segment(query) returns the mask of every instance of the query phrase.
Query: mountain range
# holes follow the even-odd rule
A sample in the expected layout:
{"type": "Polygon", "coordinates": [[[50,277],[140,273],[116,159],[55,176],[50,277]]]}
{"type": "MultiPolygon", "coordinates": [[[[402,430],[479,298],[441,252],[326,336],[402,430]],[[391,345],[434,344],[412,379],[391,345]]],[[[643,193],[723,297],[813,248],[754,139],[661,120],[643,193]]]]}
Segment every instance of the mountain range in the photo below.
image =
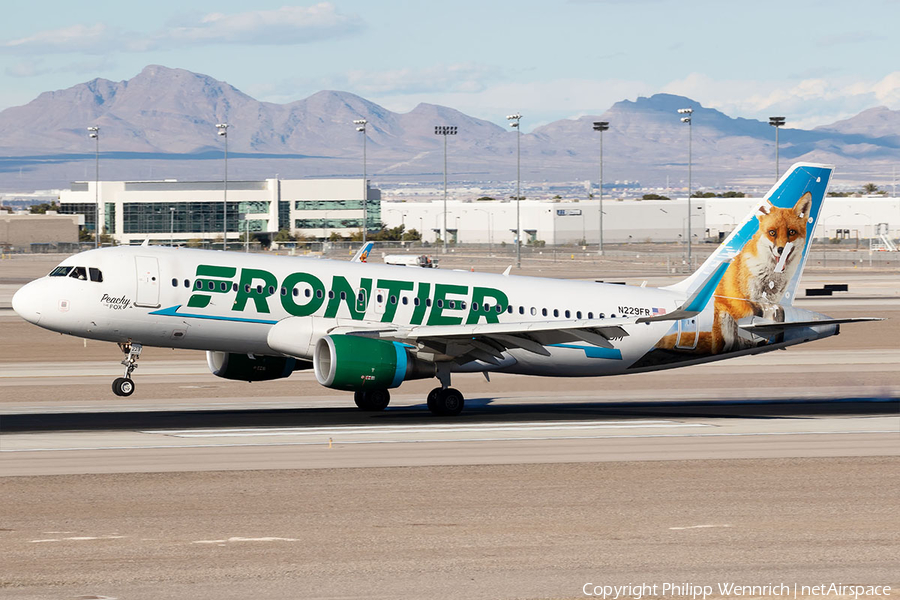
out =
{"type": "MultiPolygon", "coordinates": [[[[407,113],[397,113],[348,92],[324,91],[287,105],[258,101],[225,82],[186,70],[150,65],[130,80],[115,82],[99,78],[64,90],[45,92],[27,104],[0,111],[0,190],[66,187],[72,179],[94,179],[94,144],[87,136],[86,126],[99,125],[102,179],[212,179],[221,177],[223,140],[216,135],[215,123],[228,122],[229,176],[234,179],[362,175],[362,139],[352,121],[367,119],[367,169],[372,181],[438,181],[442,176],[444,139],[434,133],[434,125],[455,125],[459,133],[446,139],[450,181],[507,181],[515,179],[517,132],[444,106],[420,104],[407,113]]],[[[604,181],[637,180],[643,185],[660,185],[668,179],[675,188],[687,177],[688,127],[680,122],[676,109],[693,106],[691,141],[694,188],[762,184],[774,178],[774,131],[766,122],[729,116],[683,96],[660,94],[618,102],[601,114],[555,121],[520,136],[522,179],[529,182],[597,180],[600,136],[590,128],[594,120],[610,121],[604,137],[604,181]]],[[[900,161],[900,112],[877,106],[849,119],[810,130],[781,128],[779,149],[782,169],[797,160],[837,164],[839,181],[890,183],[892,165],[900,161]]]]}

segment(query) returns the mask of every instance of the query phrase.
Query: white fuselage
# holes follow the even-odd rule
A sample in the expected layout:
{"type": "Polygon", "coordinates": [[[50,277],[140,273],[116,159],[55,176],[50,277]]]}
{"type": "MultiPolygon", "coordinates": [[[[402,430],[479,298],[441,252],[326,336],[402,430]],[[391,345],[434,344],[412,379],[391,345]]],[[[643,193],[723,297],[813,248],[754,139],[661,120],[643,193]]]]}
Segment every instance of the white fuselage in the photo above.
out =
{"type": "MultiPolygon", "coordinates": [[[[120,247],[87,251],[65,259],[60,267],[83,268],[85,279],[69,274],[44,277],[23,287],[14,298],[14,309],[29,321],[47,329],[84,338],[153,346],[264,355],[280,355],[266,343],[270,328],[288,317],[311,316],[328,329],[499,322],[512,323],[589,320],[601,327],[606,319],[643,316],[674,311],[685,298],[669,290],[589,282],[405,267],[341,261],[161,247],[120,247]],[[504,296],[510,308],[495,314],[499,295],[504,296]]],[[[672,321],[628,325],[627,336],[612,340],[613,349],[572,342],[548,345],[549,357],[518,349],[507,349],[499,366],[477,361],[452,366],[455,371],[501,371],[524,374],[564,376],[591,376],[624,373],[674,327],[672,321]]],[[[694,332],[712,319],[711,308],[683,327],[694,332]]],[[[692,356],[681,365],[726,357],[692,356]]],[[[670,364],[641,370],[677,366],[670,364]]]]}

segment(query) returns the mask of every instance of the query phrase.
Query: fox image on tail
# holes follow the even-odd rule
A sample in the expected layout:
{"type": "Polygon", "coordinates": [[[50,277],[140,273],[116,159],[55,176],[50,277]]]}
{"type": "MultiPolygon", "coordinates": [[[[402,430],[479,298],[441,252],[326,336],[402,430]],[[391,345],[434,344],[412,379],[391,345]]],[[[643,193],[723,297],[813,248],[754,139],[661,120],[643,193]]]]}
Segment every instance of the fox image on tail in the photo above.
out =
{"type": "MultiPolygon", "coordinates": [[[[760,206],[755,216],[759,229],[732,260],[715,290],[712,330],[692,334],[700,336],[694,345],[689,339],[690,352],[697,354],[718,354],[747,347],[750,343],[739,336],[738,322],[746,317],[758,316],[774,321],[783,321],[783,310],[779,304],[802,261],[806,240],[812,200],[811,193],[805,192],[791,208],[779,208],[767,201],[760,206]]],[[[676,333],[664,337],[655,347],[661,349],[678,349],[676,333]]],[[[682,337],[680,348],[686,345],[682,337]]]]}

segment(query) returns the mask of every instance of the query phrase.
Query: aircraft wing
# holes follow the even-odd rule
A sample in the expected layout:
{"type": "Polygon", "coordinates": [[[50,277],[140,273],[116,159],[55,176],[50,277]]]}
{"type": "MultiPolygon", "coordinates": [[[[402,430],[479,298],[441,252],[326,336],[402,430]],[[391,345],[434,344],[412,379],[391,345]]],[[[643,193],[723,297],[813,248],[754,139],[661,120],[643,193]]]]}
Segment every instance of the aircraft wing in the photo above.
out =
{"type": "Polygon", "coordinates": [[[612,340],[630,335],[622,326],[636,324],[635,318],[617,318],[602,320],[563,320],[510,323],[491,323],[451,325],[429,325],[367,330],[346,330],[341,333],[382,338],[408,344],[414,347],[417,355],[425,360],[438,361],[451,360],[460,364],[476,360],[498,365],[503,358],[503,352],[510,349],[520,349],[544,356],[551,354],[546,346],[569,343],[585,343],[602,348],[613,349],[612,340]]]}

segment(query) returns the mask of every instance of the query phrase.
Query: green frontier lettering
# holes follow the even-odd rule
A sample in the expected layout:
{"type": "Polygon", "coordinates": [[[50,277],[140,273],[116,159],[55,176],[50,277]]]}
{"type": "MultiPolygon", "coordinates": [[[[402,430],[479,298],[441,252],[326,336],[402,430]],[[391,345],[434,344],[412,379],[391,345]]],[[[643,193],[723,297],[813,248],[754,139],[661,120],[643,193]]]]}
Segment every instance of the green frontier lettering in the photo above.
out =
{"type": "MultiPolygon", "coordinates": [[[[464,296],[468,293],[468,286],[445,284],[435,284],[435,298],[428,320],[427,325],[454,325],[462,323],[462,317],[447,316],[442,314],[443,307],[447,306],[447,294],[454,294],[464,296]]],[[[457,304],[463,299],[456,300],[457,304]]]]}
{"type": "Polygon", "coordinates": [[[371,293],[372,279],[363,277],[360,281],[360,288],[359,292],[355,291],[344,277],[335,275],[332,281],[332,288],[333,296],[328,303],[325,314],[325,318],[336,318],[341,302],[344,302],[353,320],[362,320],[365,316],[366,306],[358,301],[363,293],[367,299],[371,293]]]}
{"type": "MultiPolygon", "coordinates": [[[[287,293],[281,296],[281,303],[286,312],[294,316],[308,316],[314,314],[322,305],[324,301],[324,285],[318,278],[313,275],[306,273],[298,272],[287,276],[282,285],[287,293]],[[299,304],[295,301],[293,293],[294,289],[301,283],[307,284],[311,289],[311,293],[309,297],[309,301],[304,304],[299,304]]],[[[297,297],[302,297],[299,293],[297,297]]]]}
{"type": "Polygon", "coordinates": [[[425,282],[419,282],[418,291],[416,297],[417,302],[415,306],[411,320],[411,325],[421,325],[423,321],[427,306],[426,306],[432,284],[425,282]]]}
{"type": "Polygon", "coordinates": [[[206,293],[200,292],[219,293],[226,293],[232,290],[232,280],[236,273],[236,268],[232,267],[227,267],[207,265],[198,265],[196,272],[196,279],[194,283],[194,287],[195,293],[191,295],[188,302],[188,306],[194,308],[205,308],[211,303],[211,297],[206,293]],[[206,279],[206,277],[212,277],[217,279],[206,279]]]}
{"type": "Polygon", "coordinates": [[[480,318],[484,317],[487,323],[499,323],[499,314],[507,310],[509,303],[507,295],[499,289],[476,287],[473,289],[472,304],[466,323],[469,324],[477,324],[480,318]],[[492,304],[484,302],[488,298],[493,299],[496,303],[492,304]]]}
{"type": "Polygon", "coordinates": [[[274,292],[277,282],[275,276],[266,271],[256,269],[244,268],[242,270],[238,290],[232,310],[239,311],[244,310],[248,300],[253,300],[257,312],[266,314],[270,312],[267,299],[274,292]],[[264,283],[256,283],[259,279],[264,283]]]}
{"type": "Polygon", "coordinates": [[[388,301],[385,306],[385,311],[381,321],[384,322],[392,322],[395,316],[400,302],[399,298],[401,291],[410,291],[414,289],[414,283],[406,281],[389,280],[379,279],[377,283],[378,288],[387,290],[388,300],[392,297],[396,298],[398,302],[392,303],[388,301]]]}

